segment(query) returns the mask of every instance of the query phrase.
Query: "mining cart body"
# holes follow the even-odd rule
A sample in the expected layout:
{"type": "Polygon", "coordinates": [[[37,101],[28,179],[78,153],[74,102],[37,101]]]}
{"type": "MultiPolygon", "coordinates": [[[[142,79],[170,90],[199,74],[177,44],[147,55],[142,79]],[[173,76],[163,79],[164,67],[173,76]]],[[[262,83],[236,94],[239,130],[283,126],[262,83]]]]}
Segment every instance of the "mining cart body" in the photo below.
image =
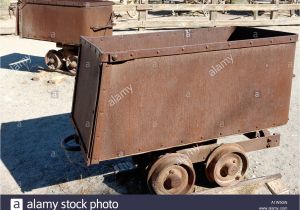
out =
{"type": "Polygon", "coordinates": [[[221,186],[226,186],[234,184],[243,178],[248,164],[246,152],[279,146],[279,134],[271,134],[265,129],[286,124],[288,119],[296,41],[297,35],[289,33],[245,27],[222,27],[220,28],[208,28],[105,37],[81,37],[78,70],[73,101],[72,120],[77,132],[77,137],[87,164],[96,164],[105,160],[163,151],[164,155],[157,157],[157,161],[148,167],[148,182],[151,190],[159,194],[168,194],[187,193],[192,192],[196,174],[191,163],[206,162],[206,177],[221,186]],[[234,134],[243,134],[248,140],[230,144],[202,144],[206,142],[234,134]]]}

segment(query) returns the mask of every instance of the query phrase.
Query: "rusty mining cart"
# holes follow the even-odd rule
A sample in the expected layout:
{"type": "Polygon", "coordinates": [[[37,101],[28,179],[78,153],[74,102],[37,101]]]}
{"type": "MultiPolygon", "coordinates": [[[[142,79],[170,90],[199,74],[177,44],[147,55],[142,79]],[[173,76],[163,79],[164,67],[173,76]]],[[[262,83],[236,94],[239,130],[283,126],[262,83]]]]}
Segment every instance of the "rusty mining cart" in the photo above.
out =
{"type": "Polygon", "coordinates": [[[70,141],[76,140],[79,144],[87,164],[97,164],[103,161],[128,156],[136,157],[146,165],[148,185],[151,191],[157,194],[187,194],[194,190],[196,175],[193,164],[200,162],[205,163],[205,174],[208,180],[220,186],[230,186],[242,181],[248,167],[247,152],[280,146],[280,134],[270,134],[268,128],[286,124],[288,119],[296,42],[298,38],[296,34],[245,27],[226,27],[222,28],[208,28],[104,37],[81,37],[79,59],[71,118],[77,134],[67,137],[61,144],[67,148],[70,141]],[[218,143],[217,138],[238,134],[248,139],[232,143],[218,143]]]}
{"type": "Polygon", "coordinates": [[[108,1],[94,0],[22,0],[18,2],[17,13],[17,34],[19,34],[21,38],[28,38],[56,42],[58,48],[63,48],[60,50],[49,50],[45,56],[45,62],[51,71],[52,70],[58,69],[70,71],[74,73],[76,71],[78,56],[78,51],[80,36],[97,36],[112,35],[112,20],[113,16],[112,7],[113,3],[108,1]]]}

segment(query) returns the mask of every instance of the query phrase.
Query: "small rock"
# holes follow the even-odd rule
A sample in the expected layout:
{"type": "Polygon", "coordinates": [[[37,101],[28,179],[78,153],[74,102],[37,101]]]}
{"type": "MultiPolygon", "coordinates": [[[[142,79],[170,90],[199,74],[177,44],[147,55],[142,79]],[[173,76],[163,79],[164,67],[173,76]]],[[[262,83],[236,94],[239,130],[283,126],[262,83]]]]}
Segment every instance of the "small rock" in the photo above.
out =
{"type": "Polygon", "coordinates": [[[39,81],[40,80],[39,77],[32,77],[31,80],[34,81],[39,81]]]}
{"type": "Polygon", "coordinates": [[[50,84],[55,84],[55,81],[51,80],[48,80],[47,83],[50,84]]]}
{"type": "Polygon", "coordinates": [[[66,76],[64,75],[58,75],[60,76],[56,76],[51,79],[56,83],[54,84],[59,84],[65,81],[66,80],[66,76]]]}

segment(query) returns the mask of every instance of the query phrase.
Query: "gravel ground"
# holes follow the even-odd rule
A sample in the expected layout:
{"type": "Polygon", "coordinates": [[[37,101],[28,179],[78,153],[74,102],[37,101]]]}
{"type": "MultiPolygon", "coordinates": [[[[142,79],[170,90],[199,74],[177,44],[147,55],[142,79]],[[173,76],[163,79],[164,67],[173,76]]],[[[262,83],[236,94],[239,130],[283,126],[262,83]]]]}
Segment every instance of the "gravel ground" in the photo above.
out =
{"type": "MultiPolygon", "coordinates": [[[[69,119],[69,114],[71,110],[74,82],[74,77],[52,72],[38,71],[37,67],[44,67],[43,60],[45,52],[56,47],[54,43],[19,38],[15,36],[0,36],[1,47],[0,52],[1,59],[0,78],[0,94],[1,152],[0,170],[1,174],[0,192],[5,194],[28,193],[109,194],[130,193],[146,193],[141,178],[131,174],[126,174],[126,178],[114,175],[114,166],[117,161],[109,161],[93,167],[86,167],[79,153],[65,153],[60,146],[61,139],[74,132],[69,119]],[[27,59],[27,65],[23,65],[19,70],[12,70],[10,64],[21,59],[27,59]]],[[[271,130],[281,133],[281,147],[255,152],[249,154],[250,164],[250,169],[247,176],[250,178],[278,173],[282,173],[284,182],[288,187],[291,194],[299,194],[299,164],[300,146],[299,139],[300,83],[298,75],[300,71],[300,46],[298,42],[296,55],[295,74],[293,81],[292,99],[290,110],[290,120],[288,124],[271,130]]],[[[299,25],[286,27],[270,27],[279,30],[300,33],[299,25]]],[[[231,137],[226,139],[230,141],[236,137],[231,137]]]]}

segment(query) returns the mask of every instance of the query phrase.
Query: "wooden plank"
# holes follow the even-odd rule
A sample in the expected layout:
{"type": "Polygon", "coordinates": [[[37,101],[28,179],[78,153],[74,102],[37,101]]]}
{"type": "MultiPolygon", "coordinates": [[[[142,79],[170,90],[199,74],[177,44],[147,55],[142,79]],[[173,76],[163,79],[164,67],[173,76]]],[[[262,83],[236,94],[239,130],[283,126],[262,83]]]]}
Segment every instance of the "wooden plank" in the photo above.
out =
{"type": "Polygon", "coordinates": [[[266,185],[272,194],[276,195],[285,194],[289,194],[289,190],[288,189],[283,183],[281,179],[277,179],[279,180],[274,180],[266,183],[266,185]]]}
{"type": "Polygon", "coordinates": [[[13,25],[13,27],[0,27],[0,35],[4,35],[15,34],[16,33],[16,29],[13,25]]]}
{"type": "Polygon", "coordinates": [[[110,0],[108,1],[115,3],[113,4],[120,5],[121,4],[120,0],[110,0]]]}
{"type": "Polygon", "coordinates": [[[272,4],[139,4],[134,4],[130,5],[113,5],[113,11],[116,12],[125,12],[129,10],[140,10],[163,11],[197,11],[201,10],[212,11],[267,11],[290,10],[299,10],[300,8],[300,4],[278,4],[280,5],[272,4]]]}
{"type": "Polygon", "coordinates": [[[280,180],[282,176],[280,175],[282,174],[277,174],[273,175],[262,177],[246,180],[239,183],[233,186],[225,187],[218,187],[210,189],[204,189],[199,188],[192,194],[251,194],[255,193],[255,190],[258,190],[259,187],[264,187],[266,183],[276,180],[280,180]]]}
{"type": "Polygon", "coordinates": [[[9,13],[8,8],[6,8],[0,7],[0,17],[10,16],[9,15],[9,13]]]}
{"type": "Polygon", "coordinates": [[[141,21],[134,21],[115,22],[114,30],[122,29],[135,28],[143,27],[148,28],[194,28],[203,27],[226,26],[261,26],[284,25],[300,25],[300,18],[290,18],[269,20],[226,20],[206,21],[200,20],[196,18],[193,20],[175,20],[157,21],[153,20],[141,21]]]}

